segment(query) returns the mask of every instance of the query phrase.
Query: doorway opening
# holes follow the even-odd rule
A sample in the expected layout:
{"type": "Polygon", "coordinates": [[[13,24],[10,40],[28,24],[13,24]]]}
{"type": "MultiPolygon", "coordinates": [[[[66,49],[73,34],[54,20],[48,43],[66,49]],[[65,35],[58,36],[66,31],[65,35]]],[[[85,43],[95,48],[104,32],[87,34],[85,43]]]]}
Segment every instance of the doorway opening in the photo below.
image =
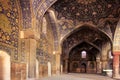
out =
{"type": "Polygon", "coordinates": [[[86,65],[87,64],[83,63],[79,66],[82,66],[79,68],[81,68],[80,72],[82,73],[86,73],[86,65]]]}
{"type": "Polygon", "coordinates": [[[10,65],[11,67],[10,62],[10,55],[9,55],[5,52],[4,51],[0,51],[0,80],[10,80],[10,75],[11,71],[10,73],[11,69],[9,68],[11,68],[10,65]]]}

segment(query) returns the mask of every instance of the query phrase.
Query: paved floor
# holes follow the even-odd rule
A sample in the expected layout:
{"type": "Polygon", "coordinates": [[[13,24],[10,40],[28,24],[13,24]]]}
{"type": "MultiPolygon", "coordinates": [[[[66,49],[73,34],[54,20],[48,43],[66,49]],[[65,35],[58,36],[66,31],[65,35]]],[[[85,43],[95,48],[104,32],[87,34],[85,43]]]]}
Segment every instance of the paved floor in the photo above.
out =
{"type": "Polygon", "coordinates": [[[72,73],[68,73],[70,74],[65,74],[57,76],[48,77],[39,79],[35,79],[38,80],[116,80],[109,77],[95,74],[82,74],[72,73]]]}

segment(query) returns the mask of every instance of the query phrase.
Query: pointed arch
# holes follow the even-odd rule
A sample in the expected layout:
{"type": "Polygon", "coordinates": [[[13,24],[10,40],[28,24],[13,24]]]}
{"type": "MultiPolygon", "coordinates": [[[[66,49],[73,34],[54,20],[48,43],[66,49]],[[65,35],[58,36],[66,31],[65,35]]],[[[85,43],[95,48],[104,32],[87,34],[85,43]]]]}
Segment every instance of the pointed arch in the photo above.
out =
{"type": "Polygon", "coordinates": [[[57,28],[57,24],[56,20],[57,22],[55,12],[53,9],[49,9],[46,13],[46,15],[45,16],[48,23],[49,24],[51,24],[49,26],[51,27],[54,39],[54,50],[57,51],[59,49],[58,44],[59,46],[58,39],[58,35],[57,28]]]}
{"type": "MultiPolygon", "coordinates": [[[[97,38],[98,40],[99,36],[102,40],[101,45],[102,48],[102,43],[103,45],[106,41],[106,40],[110,42],[110,49],[112,49],[112,39],[104,32],[97,27],[93,25],[86,24],[82,24],[81,26],[75,29],[69,33],[61,40],[61,44],[62,54],[63,55],[68,58],[69,56],[70,51],[76,46],[82,43],[83,42],[84,42],[90,45],[96,49],[100,52],[101,52],[101,48],[96,45],[95,43],[94,45],[94,40],[96,40],[96,38],[97,38]],[[82,31],[83,30],[88,30],[96,32],[92,34],[91,35],[90,37],[87,37],[90,38],[90,41],[85,39],[87,39],[87,38],[83,38],[82,40],[82,36],[79,36],[78,40],[77,38],[73,36],[74,39],[71,38],[71,40],[69,37],[80,31],[82,31]],[[95,33],[97,34],[98,34],[98,39],[97,36],[94,38],[95,37],[93,37],[95,33]],[[66,43],[68,47],[66,49],[64,46],[66,46],[66,43]],[[64,49],[63,51],[63,46],[64,48],[64,49]],[[95,39],[91,39],[93,38],[95,39]],[[71,43],[72,41],[72,45],[71,43]]],[[[83,33],[79,33],[82,35],[83,35],[83,33]]],[[[84,33],[88,34],[85,32],[84,32],[84,33]]]]}
{"type": "Polygon", "coordinates": [[[63,37],[60,42],[60,43],[62,47],[63,43],[65,40],[66,39],[71,35],[76,32],[84,28],[85,27],[87,27],[98,32],[100,32],[100,33],[105,35],[110,41],[110,42],[112,46],[112,40],[109,35],[106,34],[108,33],[106,33],[100,29],[95,26],[96,25],[86,24],[79,24],[81,25],[77,25],[75,29],[70,32],[63,37]]]}
{"type": "Polygon", "coordinates": [[[80,41],[79,43],[73,46],[72,45],[72,49],[71,47],[69,51],[68,50],[68,55],[67,56],[71,55],[69,54],[72,50],[73,49],[77,46],[84,42],[92,46],[98,50],[100,53],[101,49],[92,43],[87,41],[80,41]]]}

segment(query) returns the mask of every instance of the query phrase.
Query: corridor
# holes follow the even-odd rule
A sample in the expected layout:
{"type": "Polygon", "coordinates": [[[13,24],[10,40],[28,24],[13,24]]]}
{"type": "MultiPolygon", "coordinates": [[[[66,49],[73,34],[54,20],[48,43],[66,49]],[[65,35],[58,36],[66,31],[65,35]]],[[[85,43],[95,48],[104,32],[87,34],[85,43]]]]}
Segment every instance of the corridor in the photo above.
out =
{"type": "Polygon", "coordinates": [[[35,79],[38,80],[115,80],[117,79],[113,79],[109,77],[105,76],[98,75],[94,74],[82,74],[72,73],[68,73],[70,74],[65,74],[58,76],[46,77],[47,78],[35,79]]]}

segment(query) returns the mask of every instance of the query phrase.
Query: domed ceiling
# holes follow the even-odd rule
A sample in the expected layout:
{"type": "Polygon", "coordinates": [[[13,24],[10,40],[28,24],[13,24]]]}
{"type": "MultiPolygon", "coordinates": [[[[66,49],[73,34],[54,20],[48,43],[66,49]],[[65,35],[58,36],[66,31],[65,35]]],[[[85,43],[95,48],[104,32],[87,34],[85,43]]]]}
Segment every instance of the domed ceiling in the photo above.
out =
{"type": "Polygon", "coordinates": [[[62,17],[64,17],[68,19],[82,21],[93,21],[96,25],[97,23],[99,20],[99,19],[103,18],[110,17],[118,18],[119,16],[119,12],[118,8],[120,7],[120,1],[118,0],[59,0],[54,4],[53,8],[58,12],[58,16],[57,16],[59,20],[62,17]]]}

